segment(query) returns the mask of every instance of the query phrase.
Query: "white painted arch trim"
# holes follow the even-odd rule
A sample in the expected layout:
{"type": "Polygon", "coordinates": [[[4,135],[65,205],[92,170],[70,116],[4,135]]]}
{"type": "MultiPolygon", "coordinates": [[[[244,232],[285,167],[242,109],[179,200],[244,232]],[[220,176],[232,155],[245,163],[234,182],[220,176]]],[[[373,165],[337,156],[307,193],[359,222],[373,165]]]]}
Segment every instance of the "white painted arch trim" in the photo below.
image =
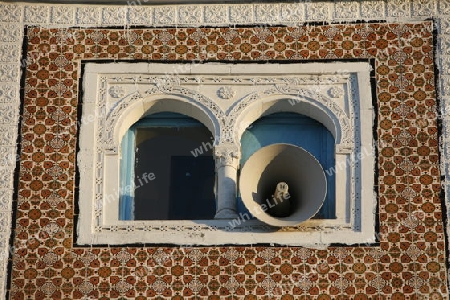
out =
{"type": "MultiPolygon", "coordinates": [[[[342,118],[338,118],[338,113],[342,116],[346,114],[338,106],[334,106],[334,110],[314,99],[310,97],[298,96],[287,94],[282,95],[273,95],[261,98],[256,101],[252,102],[236,116],[236,120],[233,124],[237,135],[236,140],[239,141],[242,135],[248,126],[263,116],[279,112],[291,112],[305,115],[323,124],[330,132],[338,145],[342,142],[343,136],[347,134],[346,140],[351,140],[351,130],[348,130],[343,133],[343,129],[346,124],[349,128],[348,119],[342,118]]],[[[332,100],[326,100],[332,103],[332,100]]],[[[324,96],[322,99],[326,99],[324,96]]],[[[321,95],[316,95],[320,97],[321,95]]]]}
{"type": "Polygon", "coordinates": [[[107,123],[106,128],[111,128],[111,135],[106,135],[106,149],[115,153],[120,146],[122,138],[126,132],[135,122],[148,115],[160,112],[171,112],[183,114],[193,118],[204,124],[215,137],[220,137],[220,132],[219,125],[212,112],[206,108],[199,105],[190,98],[172,94],[157,94],[142,98],[140,97],[134,100],[128,101],[134,96],[126,97],[129,99],[122,99],[108,115],[106,121],[107,123]],[[118,119],[113,119],[111,115],[118,115],[118,119]],[[121,109],[122,104],[125,108],[121,109]]]}

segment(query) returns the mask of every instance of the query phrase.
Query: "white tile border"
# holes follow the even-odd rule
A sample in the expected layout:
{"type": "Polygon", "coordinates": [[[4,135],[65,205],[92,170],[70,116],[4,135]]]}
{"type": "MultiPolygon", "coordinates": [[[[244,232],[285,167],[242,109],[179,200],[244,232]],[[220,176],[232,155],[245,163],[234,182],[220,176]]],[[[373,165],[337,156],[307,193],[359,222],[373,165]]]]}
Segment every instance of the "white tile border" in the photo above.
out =
{"type": "MultiPolygon", "coordinates": [[[[0,2],[0,23],[3,27],[14,26],[21,28],[26,25],[35,25],[51,27],[73,27],[111,26],[112,22],[119,25],[170,26],[195,25],[181,22],[179,11],[182,6],[144,6],[140,7],[124,6],[115,6],[127,12],[118,14],[119,20],[112,20],[105,17],[114,6],[82,6],[88,9],[81,12],[77,9],[80,5],[26,4],[21,3],[17,4],[0,2]],[[156,11],[169,11],[170,15],[157,15],[156,11]],[[141,11],[146,13],[145,17],[141,17],[141,11]],[[66,11],[60,7],[66,7],[66,11]]],[[[341,11],[346,1],[314,1],[313,6],[310,1],[306,0],[295,3],[277,3],[269,4],[280,8],[266,10],[271,16],[261,16],[262,10],[259,4],[214,4],[214,10],[221,13],[206,13],[207,4],[193,4],[192,12],[201,11],[202,25],[214,25],[218,26],[238,24],[243,25],[257,24],[259,20],[275,20],[277,24],[293,25],[307,21],[333,21],[335,16],[341,20],[347,16],[341,11]],[[288,12],[295,10],[295,16],[288,12]],[[275,10],[278,15],[274,16],[275,10]]],[[[418,5],[406,0],[359,0],[359,9],[353,13],[351,20],[417,21],[433,17],[437,22],[438,39],[450,38],[450,29],[448,20],[450,16],[450,0],[428,0],[425,5],[418,5]]],[[[449,113],[445,108],[450,106],[450,97],[442,97],[445,87],[443,82],[449,82],[450,76],[450,43],[440,43],[440,51],[436,51],[437,55],[437,64],[439,71],[439,94],[441,98],[441,113],[449,113]]],[[[13,30],[8,37],[4,37],[0,44],[0,51],[6,51],[11,55],[1,56],[0,64],[14,64],[18,75],[21,71],[18,59],[22,50],[21,37],[13,36],[13,30]]],[[[441,140],[441,153],[442,171],[449,170],[450,156],[450,119],[442,118],[443,130],[441,140]]],[[[16,110],[16,122],[12,124],[6,124],[0,120],[0,131],[15,136],[10,147],[16,147],[15,138],[17,134],[18,115],[20,100],[17,94],[15,103],[11,103],[16,110]]],[[[450,219],[450,174],[446,174],[443,184],[446,191],[447,219],[450,219]]],[[[20,89],[20,82],[16,75],[2,81],[20,89]]],[[[12,180],[0,181],[0,189],[13,190],[12,180]]],[[[5,278],[7,264],[7,260],[3,259],[0,263],[0,277],[5,278]]],[[[0,236],[0,245],[8,247],[9,232],[0,236]]],[[[6,279],[0,286],[0,298],[4,298],[6,279]]],[[[2,171],[9,173],[11,178],[15,168],[10,168],[2,171]]],[[[446,232],[450,235],[450,224],[447,222],[446,232]]],[[[190,20],[186,16],[182,16],[182,20],[190,20]]],[[[6,249],[0,249],[1,253],[6,249]]]]}

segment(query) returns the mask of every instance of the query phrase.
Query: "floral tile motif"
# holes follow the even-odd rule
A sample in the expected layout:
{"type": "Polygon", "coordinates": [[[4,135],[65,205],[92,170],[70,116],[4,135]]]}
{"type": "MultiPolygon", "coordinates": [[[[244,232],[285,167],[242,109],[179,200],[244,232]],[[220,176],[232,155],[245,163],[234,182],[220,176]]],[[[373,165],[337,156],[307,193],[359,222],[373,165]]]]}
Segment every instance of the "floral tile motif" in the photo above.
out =
{"type": "MultiPolygon", "coordinates": [[[[404,299],[443,299],[447,296],[444,234],[441,209],[438,143],[437,110],[434,67],[432,24],[428,22],[409,24],[379,24],[311,25],[295,27],[112,29],[58,29],[28,28],[28,62],[24,87],[21,153],[11,289],[11,299],[259,299],[404,299]],[[77,118],[79,90],[79,73],[81,61],[94,59],[176,61],[260,61],[372,59],[374,63],[377,120],[376,135],[378,150],[378,198],[379,244],[315,249],[292,247],[75,247],[73,241],[77,118]]],[[[305,14],[310,18],[327,12],[316,6],[305,14]]],[[[175,15],[154,9],[155,18],[171,18],[175,15]]],[[[38,19],[44,17],[33,12],[25,17],[38,19]]],[[[185,19],[200,16],[186,10],[185,19]]],[[[85,19],[82,24],[90,24],[94,19],[85,19]]],[[[232,19],[235,12],[230,9],[229,13],[232,19]]],[[[256,14],[265,7],[259,5],[256,14]]]]}

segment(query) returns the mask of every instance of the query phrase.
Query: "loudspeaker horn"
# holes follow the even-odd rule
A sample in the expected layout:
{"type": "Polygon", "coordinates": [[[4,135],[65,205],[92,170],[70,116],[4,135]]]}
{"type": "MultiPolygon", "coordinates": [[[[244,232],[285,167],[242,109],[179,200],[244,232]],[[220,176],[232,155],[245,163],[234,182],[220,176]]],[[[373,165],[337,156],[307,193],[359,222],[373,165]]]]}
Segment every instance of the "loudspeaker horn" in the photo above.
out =
{"type": "Polygon", "coordinates": [[[327,191],[327,181],[322,166],[315,157],[303,148],[289,144],[273,144],[262,148],[253,154],[246,162],[241,170],[239,182],[239,187],[242,201],[246,207],[256,218],[265,223],[277,227],[298,225],[314,216],[323,204],[327,191]]]}

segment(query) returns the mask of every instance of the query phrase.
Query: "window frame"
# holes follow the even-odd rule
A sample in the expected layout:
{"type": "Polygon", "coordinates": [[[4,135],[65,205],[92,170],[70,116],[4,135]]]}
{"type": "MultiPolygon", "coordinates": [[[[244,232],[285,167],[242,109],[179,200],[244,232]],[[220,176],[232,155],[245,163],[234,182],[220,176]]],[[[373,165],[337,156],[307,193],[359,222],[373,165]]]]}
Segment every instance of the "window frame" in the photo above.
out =
{"type": "Polygon", "coordinates": [[[374,187],[375,166],[373,128],[374,118],[370,75],[371,63],[361,62],[270,64],[227,64],[223,63],[181,64],[133,63],[131,68],[129,63],[88,63],[84,65],[82,117],[79,136],[78,169],[80,177],[79,208],[77,244],[104,244],[165,243],[189,245],[249,244],[268,243],[297,246],[337,243],[355,244],[375,242],[375,220],[376,194],[374,187]],[[245,221],[238,226],[230,226],[230,220],[209,220],[200,223],[193,221],[118,221],[118,199],[113,195],[119,184],[119,141],[131,125],[145,114],[167,111],[183,113],[198,120],[207,126],[224,146],[230,144],[232,150],[224,152],[225,157],[218,156],[216,147],[216,164],[226,162],[239,156],[239,146],[233,143],[251,123],[265,114],[281,111],[304,113],[320,122],[332,132],[336,140],[335,151],[336,165],[343,164],[343,170],[336,170],[337,219],[325,221],[309,220],[294,228],[281,228],[277,231],[258,221],[245,221]],[[348,157],[356,157],[361,154],[368,154],[367,158],[348,165],[348,157]],[[232,91],[225,98],[219,91],[225,87],[232,91]],[[97,116],[89,122],[94,111],[97,116]]]}

